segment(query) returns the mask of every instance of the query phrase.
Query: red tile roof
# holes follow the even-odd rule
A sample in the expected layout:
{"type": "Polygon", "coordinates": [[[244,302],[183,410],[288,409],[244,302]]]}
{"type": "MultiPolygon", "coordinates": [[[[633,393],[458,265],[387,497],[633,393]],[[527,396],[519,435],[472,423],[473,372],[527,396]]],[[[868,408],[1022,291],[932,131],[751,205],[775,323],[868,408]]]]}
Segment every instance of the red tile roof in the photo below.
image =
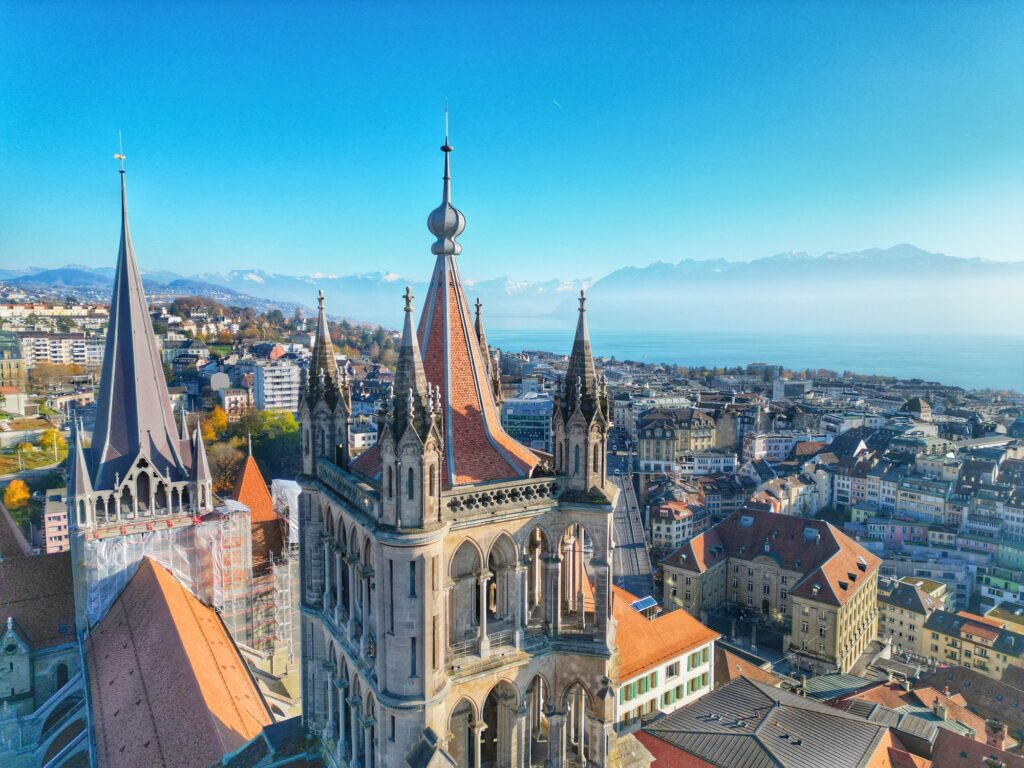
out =
{"type": "Polygon", "coordinates": [[[237,649],[216,612],[199,601],[157,563],[145,557],[134,576],[86,641],[86,654],[98,763],[105,768],[188,768],[214,765],[226,753],[237,749],[274,721],[237,649]]]}
{"type": "Polygon", "coordinates": [[[256,462],[251,455],[246,458],[242,470],[236,480],[231,498],[246,505],[250,509],[251,517],[252,548],[252,562],[254,575],[259,575],[269,564],[271,554],[276,558],[280,557],[284,543],[284,522],[274,510],[272,498],[256,462]]]}
{"type": "Polygon", "coordinates": [[[0,622],[11,616],[35,649],[44,648],[74,642],[75,609],[70,553],[65,552],[57,554],[17,557],[0,560],[0,622]]]}
{"type": "Polygon", "coordinates": [[[444,410],[445,466],[441,472],[446,485],[457,485],[529,476],[539,461],[538,457],[507,434],[503,429],[461,282],[455,257],[438,255],[420,320],[418,335],[427,382],[440,388],[444,410]]]}
{"type": "Polygon", "coordinates": [[[695,618],[681,609],[661,614],[652,619],[648,619],[633,609],[630,604],[639,598],[619,587],[613,585],[613,614],[617,623],[616,644],[618,655],[618,682],[624,682],[671,659],[703,646],[719,637],[718,633],[702,624],[695,618]]]}

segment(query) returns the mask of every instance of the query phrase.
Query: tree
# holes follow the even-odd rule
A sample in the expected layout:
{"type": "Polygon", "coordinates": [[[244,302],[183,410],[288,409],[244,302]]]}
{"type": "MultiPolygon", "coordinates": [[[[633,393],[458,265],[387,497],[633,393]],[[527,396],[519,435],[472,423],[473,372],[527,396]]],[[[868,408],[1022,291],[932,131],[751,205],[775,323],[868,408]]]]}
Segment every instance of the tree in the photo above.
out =
{"type": "Polygon", "coordinates": [[[211,444],[215,442],[217,438],[216,433],[211,424],[209,419],[203,417],[200,421],[200,430],[203,441],[207,444],[211,444]]]}
{"type": "Polygon", "coordinates": [[[44,431],[40,437],[38,443],[40,447],[52,452],[54,448],[63,449],[67,447],[67,443],[65,439],[56,428],[51,428],[44,431]]]}
{"type": "Polygon", "coordinates": [[[221,442],[212,445],[208,452],[208,456],[213,482],[213,490],[218,493],[231,491],[242,466],[245,457],[242,451],[227,442],[221,442]]]}
{"type": "Polygon", "coordinates": [[[211,427],[218,438],[222,436],[227,432],[228,426],[228,421],[226,413],[220,405],[215,405],[211,412],[208,420],[211,427]]]}
{"type": "Polygon", "coordinates": [[[26,483],[20,479],[14,479],[8,485],[4,493],[4,504],[8,510],[16,510],[24,508],[27,504],[30,497],[30,492],[26,483]]]}

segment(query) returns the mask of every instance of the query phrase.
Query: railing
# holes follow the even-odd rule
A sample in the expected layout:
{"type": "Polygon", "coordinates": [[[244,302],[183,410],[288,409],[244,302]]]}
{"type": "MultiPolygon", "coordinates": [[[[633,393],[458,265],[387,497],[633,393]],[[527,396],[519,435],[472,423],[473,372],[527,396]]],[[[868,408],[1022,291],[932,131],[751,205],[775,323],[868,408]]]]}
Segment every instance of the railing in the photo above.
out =
{"type": "Polygon", "coordinates": [[[478,650],[479,642],[476,637],[466,640],[451,644],[448,650],[448,658],[451,660],[457,660],[475,654],[478,650]]]}
{"type": "Polygon", "coordinates": [[[516,481],[465,486],[445,492],[442,500],[449,513],[457,518],[462,517],[472,517],[478,514],[499,514],[505,511],[510,511],[525,504],[552,501],[557,498],[560,488],[556,478],[548,477],[537,479],[527,479],[516,481]]]}
{"type": "Polygon", "coordinates": [[[325,458],[317,460],[316,471],[317,477],[333,491],[358,510],[369,516],[373,517],[376,506],[377,496],[369,485],[359,482],[325,458]]]}
{"type": "Polygon", "coordinates": [[[514,647],[515,643],[515,630],[509,629],[493,633],[488,635],[489,642],[492,649],[500,647],[514,647]]]}

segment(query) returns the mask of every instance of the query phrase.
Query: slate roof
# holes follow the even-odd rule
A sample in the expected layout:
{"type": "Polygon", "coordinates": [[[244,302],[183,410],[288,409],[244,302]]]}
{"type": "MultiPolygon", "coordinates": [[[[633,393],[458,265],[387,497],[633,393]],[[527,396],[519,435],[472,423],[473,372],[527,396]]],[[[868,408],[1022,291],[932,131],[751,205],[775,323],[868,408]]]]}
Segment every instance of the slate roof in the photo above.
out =
{"type": "Polygon", "coordinates": [[[85,649],[98,763],[105,768],[188,768],[218,764],[223,755],[238,749],[274,721],[243,660],[216,611],[204,605],[161,566],[147,557],[87,640],[85,649]]]}
{"type": "Polygon", "coordinates": [[[841,606],[856,591],[856,587],[878,570],[881,561],[830,523],[823,521],[758,511],[746,508],[734,513],[710,530],[699,535],[665,559],[666,565],[700,573],[730,557],[751,560],[762,555],[773,559],[781,567],[803,573],[803,577],[790,589],[790,594],[841,606]]]}
{"type": "Polygon", "coordinates": [[[887,592],[883,591],[880,586],[878,597],[879,602],[923,615],[942,607],[941,602],[935,599],[918,586],[904,582],[897,582],[892,590],[887,592]]]}
{"type": "Polygon", "coordinates": [[[70,552],[56,554],[15,557],[0,560],[0,622],[11,616],[35,650],[74,642],[75,611],[70,552]]]}
{"type": "Polygon", "coordinates": [[[888,728],[806,698],[745,678],[739,678],[647,726],[644,732],[719,768],[819,768],[826,765],[830,768],[862,768],[869,765],[876,753],[888,746],[888,728]]]}

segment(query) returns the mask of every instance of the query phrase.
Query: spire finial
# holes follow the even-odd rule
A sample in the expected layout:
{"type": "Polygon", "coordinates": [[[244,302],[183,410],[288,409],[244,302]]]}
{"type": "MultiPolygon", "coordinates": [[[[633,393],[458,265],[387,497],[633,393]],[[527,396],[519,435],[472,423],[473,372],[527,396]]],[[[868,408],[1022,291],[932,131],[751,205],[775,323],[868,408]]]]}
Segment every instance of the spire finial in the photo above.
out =
{"type": "Polygon", "coordinates": [[[321,312],[323,310],[324,300],[325,298],[322,289],[318,289],[318,308],[321,312]]]}
{"type": "Polygon", "coordinates": [[[448,145],[449,127],[448,100],[447,96],[445,99],[444,114],[445,112],[445,145],[448,145]]]}
{"type": "Polygon", "coordinates": [[[406,286],[405,291],[403,297],[405,303],[404,310],[407,314],[412,312],[412,301],[414,297],[410,286],[406,286]]]}
{"type": "Polygon", "coordinates": [[[479,297],[477,297],[474,304],[476,312],[476,317],[479,318],[481,313],[482,306],[482,302],[480,301],[479,297]]]}
{"type": "Polygon", "coordinates": [[[113,159],[121,161],[121,173],[125,173],[125,147],[121,140],[121,130],[118,128],[118,151],[113,159]]]}
{"type": "Polygon", "coordinates": [[[586,299],[585,290],[581,289],[579,294],[579,298],[578,300],[580,305],[579,310],[581,313],[586,311],[585,306],[586,299]]]}
{"type": "Polygon", "coordinates": [[[251,431],[249,431],[248,434],[248,454],[251,458],[252,454],[252,440],[251,431]]]}

